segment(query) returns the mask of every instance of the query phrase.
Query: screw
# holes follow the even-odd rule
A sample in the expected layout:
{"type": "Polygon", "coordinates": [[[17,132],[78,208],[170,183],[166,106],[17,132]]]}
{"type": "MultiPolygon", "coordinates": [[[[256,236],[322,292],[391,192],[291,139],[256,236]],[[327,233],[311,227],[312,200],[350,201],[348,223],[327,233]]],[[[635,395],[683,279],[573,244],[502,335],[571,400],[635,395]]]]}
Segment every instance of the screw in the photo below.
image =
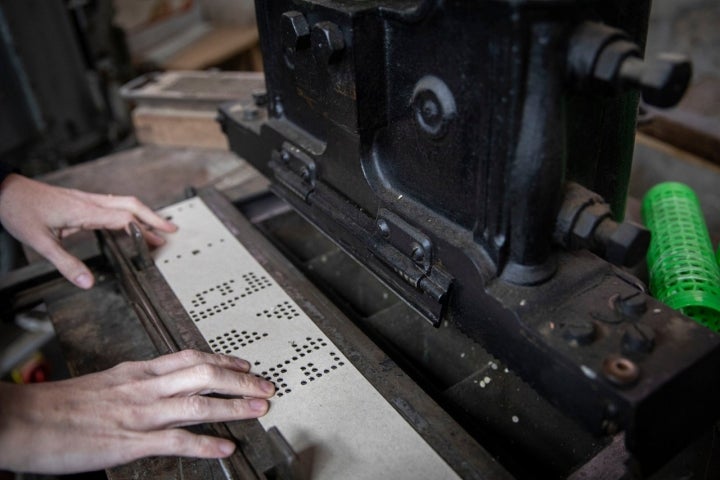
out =
{"type": "Polygon", "coordinates": [[[622,346],[624,351],[639,353],[649,353],[654,347],[655,334],[651,326],[634,323],[628,326],[622,338],[622,346]]]}
{"type": "Polygon", "coordinates": [[[340,59],[342,52],[345,48],[345,42],[342,32],[338,26],[332,22],[326,21],[316,23],[312,28],[311,35],[311,41],[315,58],[320,62],[326,65],[334,63],[340,59]]]}

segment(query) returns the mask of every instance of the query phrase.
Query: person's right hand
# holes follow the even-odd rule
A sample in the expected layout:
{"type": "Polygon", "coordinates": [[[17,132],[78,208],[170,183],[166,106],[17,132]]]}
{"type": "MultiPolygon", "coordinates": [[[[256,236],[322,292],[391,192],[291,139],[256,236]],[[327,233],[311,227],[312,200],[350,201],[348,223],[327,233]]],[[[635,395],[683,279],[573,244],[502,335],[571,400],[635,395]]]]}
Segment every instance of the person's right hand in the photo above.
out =
{"type": "Polygon", "coordinates": [[[260,417],[270,408],[267,399],[275,393],[274,385],[249,373],[250,363],[235,357],[186,350],[147,361],[122,363],[106,371],[62,381],[28,385],[0,384],[0,468],[21,472],[61,474],[102,469],[126,463],[146,456],[178,456],[208,458],[220,458],[232,455],[236,445],[230,440],[191,433],[179,427],[209,422],[219,422],[260,417]],[[213,392],[230,398],[207,397],[213,392]]]}

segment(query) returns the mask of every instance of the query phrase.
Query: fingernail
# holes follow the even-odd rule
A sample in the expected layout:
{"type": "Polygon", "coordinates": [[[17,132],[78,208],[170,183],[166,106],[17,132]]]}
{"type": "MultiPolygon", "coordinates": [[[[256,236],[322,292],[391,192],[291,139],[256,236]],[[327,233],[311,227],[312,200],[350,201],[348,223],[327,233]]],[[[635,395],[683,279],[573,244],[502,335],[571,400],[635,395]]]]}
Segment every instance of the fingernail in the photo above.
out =
{"type": "Polygon", "coordinates": [[[273,383],[266,381],[262,381],[260,386],[262,390],[266,393],[271,394],[275,392],[275,387],[273,383]]]}
{"type": "Polygon", "coordinates": [[[74,283],[79,287],[84,289],[88,289],[92,287],[93,281],[92,276],[86,273],[83,273],[76,277],[74,283]]]}
{"type": "Polygon", "coordinates": [[[249,402],[250,409],[256,412],[265,412],[267,409],[268,404],[266,400],[260,399],[250,399],[249,402]]]}
{"type": "Polygon", "coordinates": [[[223,442],[218,445],[218,447],[220,451],[223,455],[228,456],[232,454],[236,448],[234,443],[230,442],[223,442]]]}

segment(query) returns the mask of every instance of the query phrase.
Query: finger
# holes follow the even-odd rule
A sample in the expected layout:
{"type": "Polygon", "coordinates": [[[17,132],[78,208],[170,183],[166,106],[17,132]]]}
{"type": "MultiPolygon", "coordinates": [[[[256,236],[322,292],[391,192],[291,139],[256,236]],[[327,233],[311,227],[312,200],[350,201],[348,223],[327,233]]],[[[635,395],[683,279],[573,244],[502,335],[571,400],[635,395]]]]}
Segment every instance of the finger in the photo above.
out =
{"type": "Polygon", "coordinates": [[[164,375],[196,365],[209,364],[224,368],[241,372],[248,372],[250,369],[250,364],[245,360],[232,356],[220,354],[211,354],[194,350],[184,350],[182,351],[165,355],[143,363],[143,368],[150,374],[156,376],[164,375]]]}
{"type": "Polygon", "coordinates": [[[129,196],[118,196],[91,194],[83,192],[96,204],[102,207],[107,208],[127,211],[131,213],[144,223],[156,229],[169,233],[177,231],[177,226],[154,212],[135,197],[129,196]]]}
{"type": "Polygon", "coordinates": [[[79,219],[80,227],[73,226],[68,229],[76,229],[93,230],[103,228],[115,230],[123,229],[130,235],[130,224],[135,223],[140,229],[144,239],[149,244],[153,246],[159,246],[165,243],[165,239],[148,229],[146,225],[132,213],[126,210],[106,208],[96,205],[92,205],[84,211],[83,217],[79,219]]]}
{"type": "Polygon", "coordinates": [[[242,399],[234,398],[230,399],[216,398],[198,395],[188,397],[164,399],[145,406],[134,415],[125,416],[125,427],[138,431],[146,431],[179,427],[204,423],[223,422],[256,418],[266,414],[269,408],[269,402],[262,398],[242,399]]]}
{"type": "Polygon", "coordinates": [[[88,289],[92,287],[94,283],[94,278],[92,274],[85,264],[62,248],[57,239],[53,237],[51,233],[47,231],[47,234],[41,236],[39,240],[31,244],[35,250],[53,264],[64,277],[77,286],[83,289],[88,289]]]}
{"type": "MultiPolygon", "coordinates": [[[[150,246],[157,247],[165,244],[166,240],[161,236],[149,229],[139,221],[133,222],[137,225],[144,239],[150,246]]],[[[125,228],[125,230],[128,235],[132,235],[129,223],[125,228]]]]}
{"type": "Polygon", "coordinates": [[[197,435],[181,429],[173,429],[160,431],[149,432],[141,436],[140,440],[132,443],[130,456],[135,459],[150,456],[176,456],[200,458],[223,458],[232,454],[235,449],[235,444],[229,440],[203,435],[197,435]]]}
{"type": "Polygon", "coordinates": [[[150,230],[141,227],[141,231],[143,235],[145,240],[149,245],[157,247],[162,245],[166,243],[165,239],[159,235],[150,230]]]}
{"type": "Polygon", "coordinates": [[[244,396],[262,398],[268,398],[274,394],[275,388],[273,384],[252,374],[242,373],[210,364],[201,364],[177,371],[145,381],[147,390],[161,397],[180,396],[186,396],[211,393],[234,396],[244,396]]]}

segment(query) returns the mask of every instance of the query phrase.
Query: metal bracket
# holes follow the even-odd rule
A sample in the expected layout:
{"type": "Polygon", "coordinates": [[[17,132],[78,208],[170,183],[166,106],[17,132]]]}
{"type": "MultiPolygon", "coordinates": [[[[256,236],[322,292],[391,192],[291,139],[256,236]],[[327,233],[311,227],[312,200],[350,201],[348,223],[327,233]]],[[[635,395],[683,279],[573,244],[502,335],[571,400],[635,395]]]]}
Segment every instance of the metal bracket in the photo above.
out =
{"type": "Polygon", "coordinates": [[[315,161],[309,156],[293,145],[286,141],[279,152],[276,150],[272,152],[269,166],[273,170],[278,181],[294,193],[307,202],[310,194],[315,190],[317,173],[317,169],[315,161]]]}
{"type": "Polygon", "coordinates": [[[274,464],[264,472],[269,478],[273,478],[291,480],[304,480],[307,478],[301,464],[298,456],[277,427],[271,427],[267,432],[270,445],[270,451],[268,454],[273,458],[274,464]]]}
{"type": "Polygon", "coordinates": [[[440,305],[440,309],[434,308],[423,309],[424,312],[438,312],[429,319],[434,326],[439,325],[453,280],[452,276],[447,273],[442,267],[433,263],[433,246],[429,237],[389,210],[380,208],[376,222],[376,232],[372,243],[371,250],[376,256],[395,271],[403,280],[422,292],[431,300],[440,305]]]}

